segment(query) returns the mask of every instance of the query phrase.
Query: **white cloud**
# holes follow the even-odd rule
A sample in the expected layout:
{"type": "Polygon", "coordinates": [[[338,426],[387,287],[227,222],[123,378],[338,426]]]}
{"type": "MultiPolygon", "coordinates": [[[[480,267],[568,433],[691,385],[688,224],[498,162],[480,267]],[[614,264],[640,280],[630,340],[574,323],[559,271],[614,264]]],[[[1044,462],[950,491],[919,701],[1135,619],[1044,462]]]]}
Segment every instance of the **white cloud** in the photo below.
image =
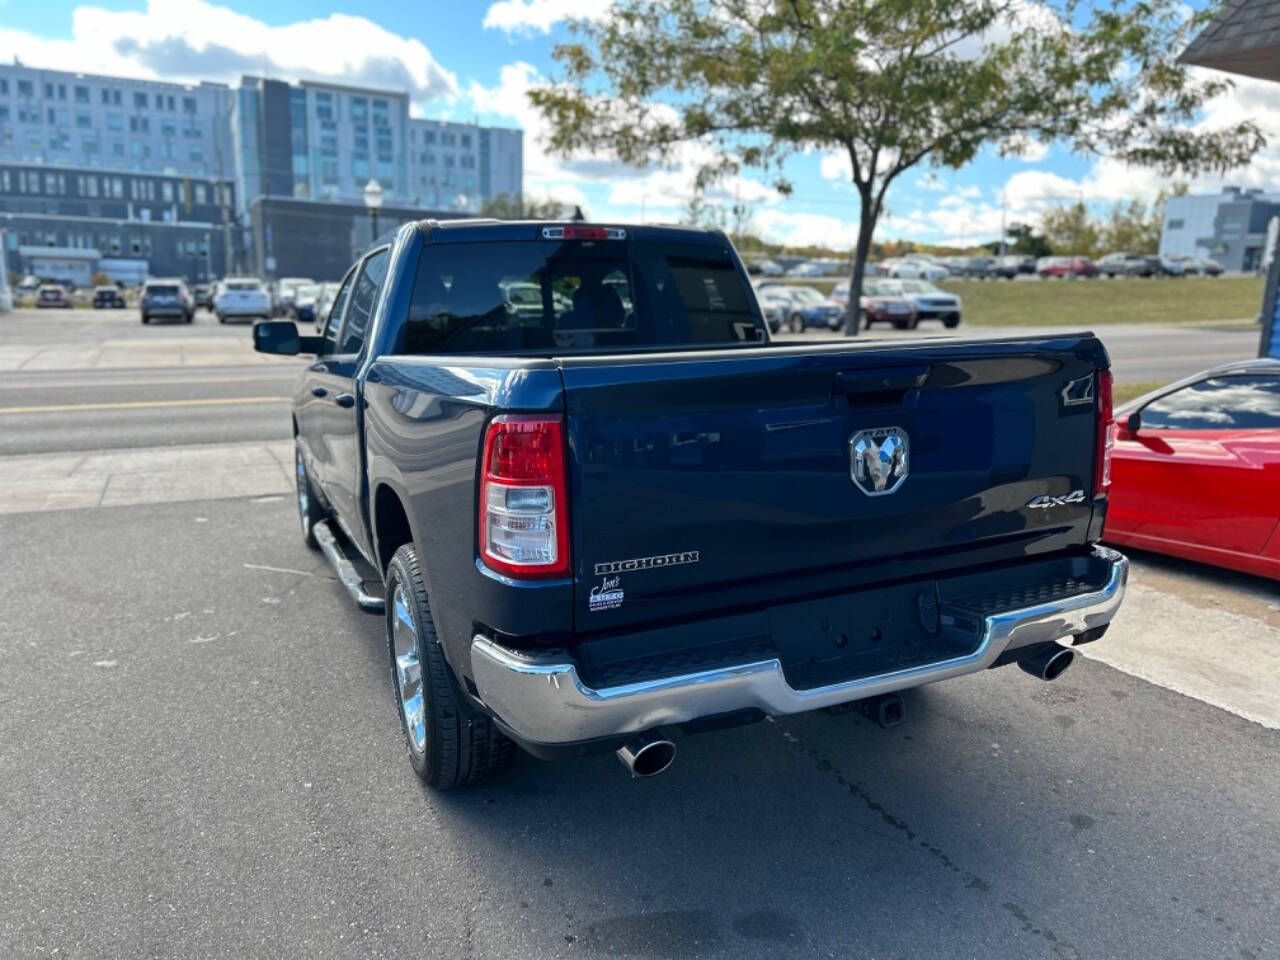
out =
{"type": "Polygon", "coordinates": [[[1013,157],[1027,163],[1041,163],[1049,157],[1050,146],[1039,141],[1024,137],[1017,138],[1012,142],[1006,155],[1013,157]]]}
{"type": "Polygon", "coordinates": [[[594,9],[586,10],[580,0],[499,0],[490,5],[484,17],[483,26],[487,28],[496,28],[508,33],[548,33],[554,24],[572,17],[600,16],[608,6],[607,1],[594,4],[594,9]]]}
{"type": "Polygon", "coordinates": [[[458,88],[456,76],[441,66],[422,42],[397,35],[363,17],[338,14],[276,26],[205,0],[149,0],[146,12],[116,11],[86,5],[74,9],[70,39],[49,40],[23,31],[0,28],[0,61],[15,59],[39,67],[192,83],[208,80],[235,84],[244,73],[292,79],[316,79],[393,90],[406,90],[418,104],[455,96],[458,88]]]}
{"type": "Polygon", "coordinates": [[[858,232],[856,218],[846,219],[825,214],[791,211],[772,207],[756,212],[754,222],[764,239],[773,242],[796,246],[821,245],[835,249],[849,250],[856,244],[858,232]]]}
{"type": "MultiPolygon", "coordinates": [[[[589,189],[603,193],[603,200],[591,206],[592,216],[601,219],[622,219],[621,210],[631,217],[677,219],[694,195],[697,167],[713,158],[710,149],[697,143],[683,146],[671,167],[639,169],[626,166],[607,155],[582,153],[566,158],[549,151],[546,144],[550,131],[548,121],[528,100],[528,91],[543,81],[536,68],[527,62],[519,61],[502,66],[497,85],[490,87],[474,82],[467,89],[466,98],[476,111],[515,122],[525,130],[524,151],[525,190],[533,194],[545,189],[560,199],[563,195],[554,185],[575,184],[585,200],[589,189]]],[[[748,177],[728,177],[704,191],[705,200],[726,206],[738,201],[751,204],[772,203],[779,197],[771,187],[748,177]]]]}
{"type": "Polygon", "coordinates": [[[833,151],[824,154],[820,161],[820,172],[822,177],[827,180],[837,180],[847,182],[852,179],[852,165],[848,153],[843,151],[833,151]]]}

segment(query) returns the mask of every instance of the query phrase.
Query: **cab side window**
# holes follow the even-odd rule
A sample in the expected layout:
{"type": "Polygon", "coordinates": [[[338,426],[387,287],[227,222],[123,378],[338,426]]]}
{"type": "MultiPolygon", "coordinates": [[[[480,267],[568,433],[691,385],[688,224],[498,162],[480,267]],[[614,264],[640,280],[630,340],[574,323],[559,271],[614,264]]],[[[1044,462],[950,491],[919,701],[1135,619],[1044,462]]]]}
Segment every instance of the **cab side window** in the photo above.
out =
{"type": "Polygon", "coordinates": [[[338,336],[345,308],[351,292],[356,268],[352,268],[342,282],[339,290],[334,299],[328,315],[324,336],[325,342],[324,354],[333,354],[337,352],[338,336]]]}
{"type": "Polygon", "coordinates": [[[346,318],[342,329],[339,352],[343,354],[356,354],[362,348],[378,295],[385,280],[389,262],[389,251],[384,249],[366,258],[354,283],[346,318]]]}
{"type": "Polygon", "coordinates": [[[1211,378],[1189,386],[1150,403],[1141,412],[1141,422],[1145,429],[1193,429],[1197,430],[1230,429],[1280,429],[1280,377],[1269,376],[1236,375],[1211,378]]]}

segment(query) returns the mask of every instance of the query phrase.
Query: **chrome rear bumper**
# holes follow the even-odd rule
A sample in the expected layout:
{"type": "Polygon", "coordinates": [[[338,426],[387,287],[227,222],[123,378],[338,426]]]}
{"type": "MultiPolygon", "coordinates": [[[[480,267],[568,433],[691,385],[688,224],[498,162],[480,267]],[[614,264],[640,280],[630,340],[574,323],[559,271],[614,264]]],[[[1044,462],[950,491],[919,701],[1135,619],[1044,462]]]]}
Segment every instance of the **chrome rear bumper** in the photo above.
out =
{"type": "MultiPolygon", "coordinates": [[[[570,658],[537,659],[503,647],[480,635],[473,639],[470,664],[480,700],[518,737],[535,744],[562,744],[632,733],[660,726],[684,723],[698,718],[754,708],[772,716],[799,713],[960,676],[990,667],[1007,650],[1066,638],[1109,624],[1121,603],[1127,582],[1128,560],[1116,551],[1098,546],[1092,559],[1108,571],[1098,588],[1024,607],[1001,611],[982,617],[980,641],[970,654],[904,669],[808,689],[792,688],[777,658],[597,689],[585,685],[570,658]]],[[[945,626],[949,611],[941,610],[945,626]]]]}

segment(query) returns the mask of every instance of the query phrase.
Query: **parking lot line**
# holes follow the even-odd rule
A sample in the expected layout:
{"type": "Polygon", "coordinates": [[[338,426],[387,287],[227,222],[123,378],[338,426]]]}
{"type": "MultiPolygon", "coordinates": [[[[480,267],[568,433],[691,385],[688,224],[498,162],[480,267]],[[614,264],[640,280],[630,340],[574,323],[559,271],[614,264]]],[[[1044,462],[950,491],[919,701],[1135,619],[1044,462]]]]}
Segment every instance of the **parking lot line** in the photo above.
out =
{"type": "Polygon", "coordinates": [[[277,403],[286,403],[292,400],[288,396],[259,396],[258,397],[198,398],[175,400],[135,401],[26,406],[0,407],[0,415],[10,415],[44,413],[84,412],[99,410],[114,410],[183,407],[277,403]]]}

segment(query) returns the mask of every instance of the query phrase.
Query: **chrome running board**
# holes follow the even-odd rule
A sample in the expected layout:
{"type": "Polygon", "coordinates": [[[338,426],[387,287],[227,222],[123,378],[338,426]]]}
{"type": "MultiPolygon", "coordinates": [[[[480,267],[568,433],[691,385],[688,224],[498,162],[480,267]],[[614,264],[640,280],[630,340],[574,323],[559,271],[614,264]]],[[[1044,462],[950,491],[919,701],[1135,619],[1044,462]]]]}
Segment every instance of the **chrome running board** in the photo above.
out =
{"type": "Polygon", "coordinates": [[[371,592],[353,563],[344,555],[326,521],[318,521],[312,528],[313,535],[335,572],[339,580],[362,610],[372,613],[380,614],[385,611],[385,600],[380,592],[371,592]]]}

